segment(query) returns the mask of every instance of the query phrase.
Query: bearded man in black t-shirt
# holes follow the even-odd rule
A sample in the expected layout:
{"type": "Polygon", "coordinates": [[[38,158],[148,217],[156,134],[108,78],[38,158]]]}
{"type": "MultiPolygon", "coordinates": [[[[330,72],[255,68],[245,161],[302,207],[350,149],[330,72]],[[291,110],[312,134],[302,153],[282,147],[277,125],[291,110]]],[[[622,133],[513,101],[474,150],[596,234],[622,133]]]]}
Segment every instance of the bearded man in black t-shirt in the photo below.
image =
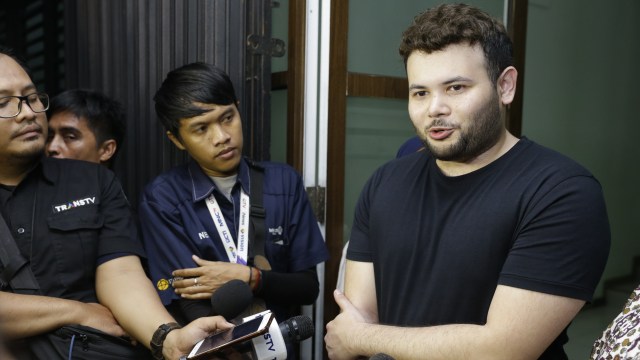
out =
{"type": "Polygon", "coordinates": [[[481,10],[464,4],[447,4],[430,9],[416,17],[413,24],[404,32],[400,52],[406,63],[409,91],[409,115],[427,150],[389,162],[376,171],[365,186],[357,203],[347,256],[344,294],[336,290],[335,299],[343,312],[327,325],[326,345],[331,359],[348,359],[382,353],[400,359],[567,359],[562,345],[567,341],[566,328],[585,303],[590,300],[605,266],[610,244],[610,232],[601,185],[588,171],[570,159],[524,138],[518,139],[505,128],[506,109],[516,95],[517,71],[512,64],[512,45],[503,26],[481,10]]]}

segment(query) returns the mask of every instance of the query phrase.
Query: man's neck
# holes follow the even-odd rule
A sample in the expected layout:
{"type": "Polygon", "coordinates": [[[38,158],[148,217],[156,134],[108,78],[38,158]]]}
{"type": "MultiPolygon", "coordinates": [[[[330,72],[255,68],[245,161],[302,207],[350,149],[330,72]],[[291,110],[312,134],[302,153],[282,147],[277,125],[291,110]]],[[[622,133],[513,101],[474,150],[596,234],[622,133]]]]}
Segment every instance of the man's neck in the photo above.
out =
{"type": "Polygon", "coordinates": [[[211,176],[211,178],[215,184],[218,190],[229,200],[231,200],[231,193],[234,185],[235,185],[237,178],[237,174],[232,175],[224,177],[215,177],[211,176]]]}
{"type": "Polygon", "coordinates": [[[486,166],[499,158],[510,150],[510,149],[520,140],[508,132],[506,132],[504,137],[503,137],[490,149],[479,156],[467,162],[457,162],[436,160],[437,165],[444,174],[448,176],[459,176],[467,174],[486,166]]]}

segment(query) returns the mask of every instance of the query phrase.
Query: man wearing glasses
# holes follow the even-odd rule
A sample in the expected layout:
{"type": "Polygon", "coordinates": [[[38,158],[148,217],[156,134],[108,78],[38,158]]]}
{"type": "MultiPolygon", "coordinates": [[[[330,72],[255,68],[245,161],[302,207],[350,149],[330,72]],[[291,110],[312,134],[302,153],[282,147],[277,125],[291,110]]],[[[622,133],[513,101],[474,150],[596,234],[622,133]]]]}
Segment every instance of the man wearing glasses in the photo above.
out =
{"type": "Polygon", "coordinates": [[[154,288],[142,269],[140,257],[144,256],[120,183],[106,167],[82,161],[53,159],[44,157],[45,142],[47,137],[47,119],[45,113],[49,105],[48,95],[38,92],[24,68],[8,50],[0,47],[0,238],[0,331],[13,349],[19,359],[147,359],[152,354],[155,359],[177,359],[188,352],[197,341],[218,329],[232,326],[220,317],[201,318],[181,329],[162,305],[154,288]]]}

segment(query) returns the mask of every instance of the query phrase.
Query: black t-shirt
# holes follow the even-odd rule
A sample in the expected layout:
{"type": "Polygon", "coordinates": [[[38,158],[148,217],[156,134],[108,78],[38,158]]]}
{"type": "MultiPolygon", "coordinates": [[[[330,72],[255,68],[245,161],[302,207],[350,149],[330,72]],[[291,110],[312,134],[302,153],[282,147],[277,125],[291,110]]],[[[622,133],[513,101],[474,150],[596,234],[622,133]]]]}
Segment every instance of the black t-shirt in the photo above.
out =
{"type": "Polygon", "coordinates": [[[21,252],[30,262],[31,268],[40,286],[42,295],[88,302],[97,302],[95,291],[95,272],[100,260],[114,256],[133,255],[144,256],[126,198],[119,182],[111,171],[101,165],[80,161],[43,158],[40,164],[34,168],[20,184],[14,188],[5,186],[0,191],[2,214],[21,252]]]}
{"type": "MultiPolygon", "coordinates": [[[[463,176],[449,177],[443,175],[432,158],[427,153],[417,153],[388,163],[374,173],[363,190],[357,205],[347,258],[356,261],[373,262],[379,319],[381,323],[405,326],[429,326],[445,324],[484,324],[494,292],[498,284],[589,301],[605,266],[610,243],[610,232],[601,186],[589,172],[572,160],[523,138],[507,153],[489,165],[463,176]]],[[[552,351],[561,354],[563,340],[559,338],[552,351]]]]}

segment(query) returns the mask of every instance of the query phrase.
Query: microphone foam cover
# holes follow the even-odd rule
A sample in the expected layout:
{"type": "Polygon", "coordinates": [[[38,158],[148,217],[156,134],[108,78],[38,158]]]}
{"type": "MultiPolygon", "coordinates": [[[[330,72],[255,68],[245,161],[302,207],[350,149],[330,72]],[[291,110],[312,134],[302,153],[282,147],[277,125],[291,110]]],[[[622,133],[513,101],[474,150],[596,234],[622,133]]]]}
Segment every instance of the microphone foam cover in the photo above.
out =
{"type": "Polygon", "coordinates": [[[211,315],[219,315],[224,317],[225,319],[230,320],[241,314],[251,303],[253,299],[253,295],[251,289],[248,284],[243,281],[238,279],[234,279],[224,284],[213,293],[211,299],[211,315]]]}
{"type": "Polygon", "coordinates": [[[286,342],[299,342],[311,337],[314,333],[314,325],[312,319],[307,316],[302,315],[298,316],[295,316],[279,324],[280,330],[285,341],[286,342]]]}

